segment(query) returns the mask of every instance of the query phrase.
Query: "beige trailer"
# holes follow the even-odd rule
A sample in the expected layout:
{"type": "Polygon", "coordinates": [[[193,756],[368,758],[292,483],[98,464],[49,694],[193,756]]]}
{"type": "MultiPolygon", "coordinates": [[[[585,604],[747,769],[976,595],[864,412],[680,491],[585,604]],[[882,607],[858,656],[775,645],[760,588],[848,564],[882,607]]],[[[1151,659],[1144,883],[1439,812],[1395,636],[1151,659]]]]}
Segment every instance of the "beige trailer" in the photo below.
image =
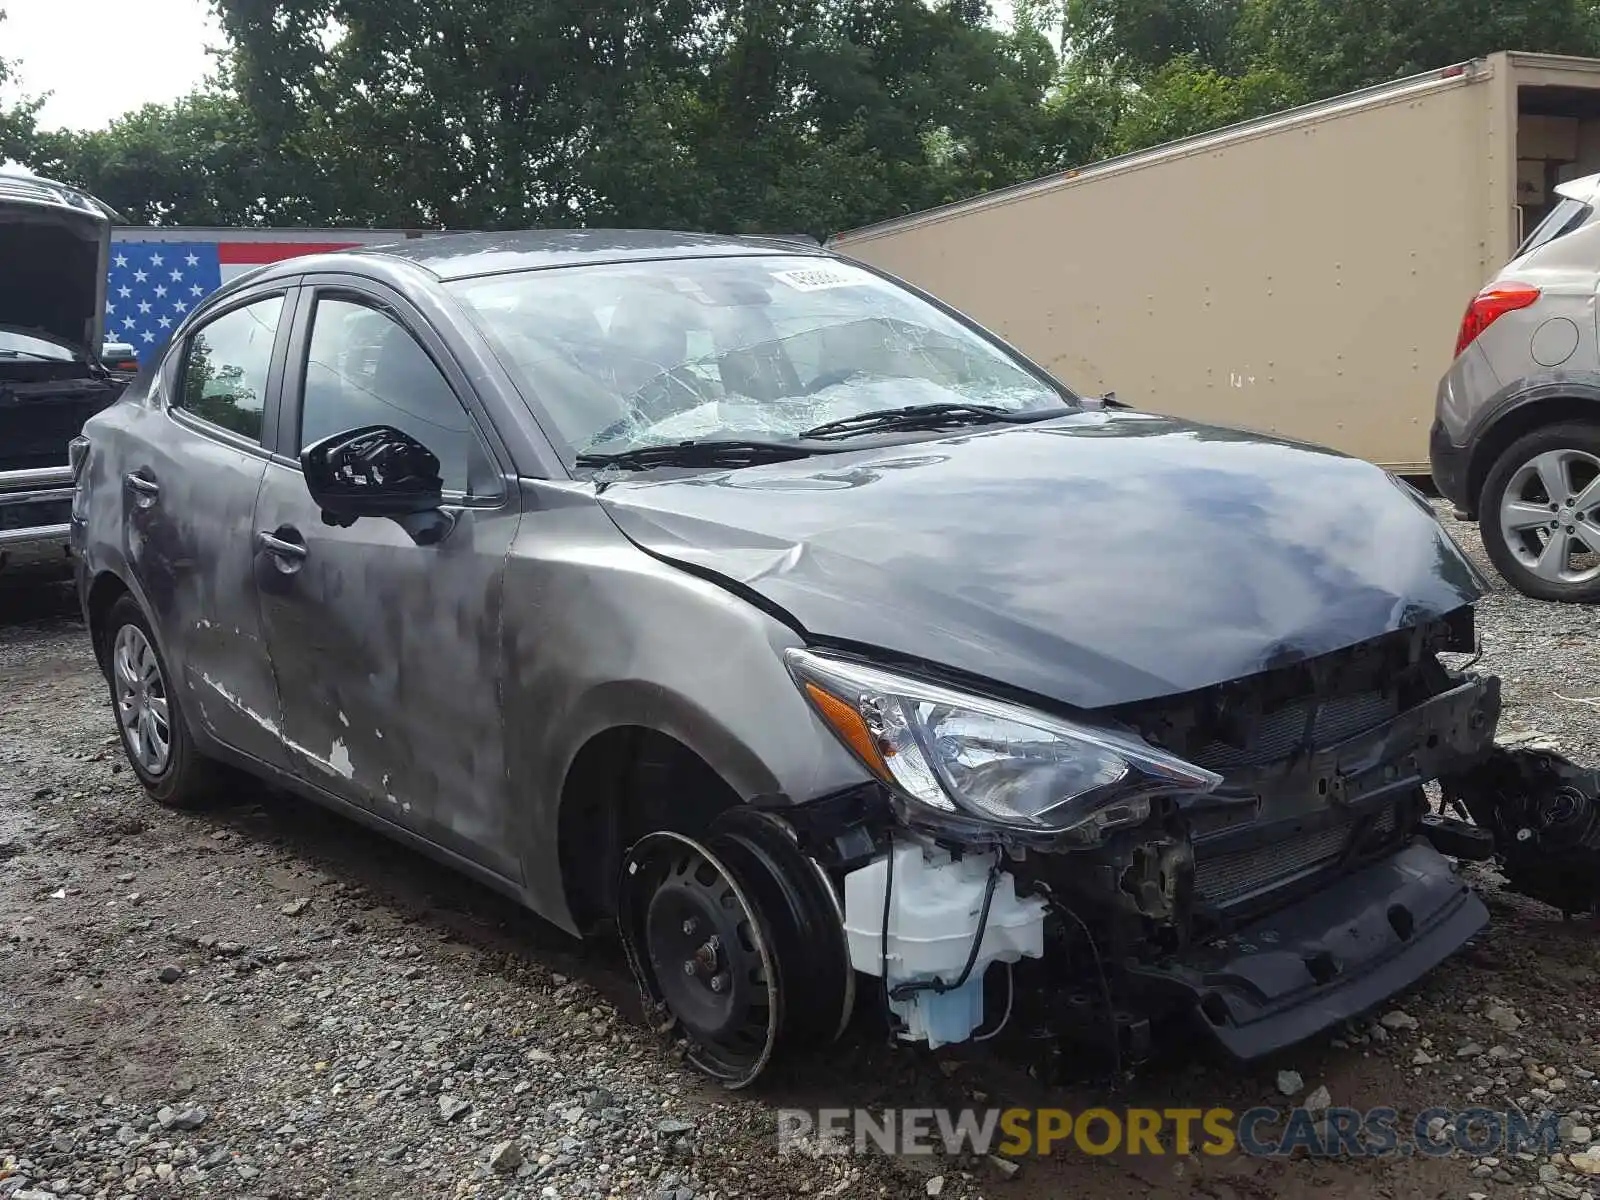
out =
{"type": "Polygon", "coordinates": [[[1113,391],[1136,406],[1326,444],[1397,470],[1426,473],[1435,387],[1451,360],[1459,324],[1469,300],[1553,204],[1556,183],[1600,170],[1600,60],[1500,53],[842,234],[829,241],[839,251],[908,280],[972,315],[1083,393],[1113,391]]]}

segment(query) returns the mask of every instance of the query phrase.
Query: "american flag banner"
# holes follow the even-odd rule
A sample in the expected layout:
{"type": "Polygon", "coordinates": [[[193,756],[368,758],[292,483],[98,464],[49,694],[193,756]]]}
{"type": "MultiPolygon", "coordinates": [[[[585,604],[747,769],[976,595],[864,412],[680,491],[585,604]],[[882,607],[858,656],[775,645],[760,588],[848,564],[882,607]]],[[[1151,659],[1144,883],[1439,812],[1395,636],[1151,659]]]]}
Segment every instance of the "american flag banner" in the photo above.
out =
{"type": "Polygon", "coordinates": [[[360,243],[354,241],[302,242],[279,240],[231,240],[157,241],[114,239],[112,245],[106,305],[106,340],[130,344],[141,362],[163,347],[186,313],[228,280],[261,264],[304,255],[346,248],[360,243]]]}
{"type": "Polygon", "coordinates": [[[140,357],[166,343],[172,330],[192,307],[221,284],[218,244],[164,242],[156,243],[114,243],[107,291],[105,328],[107,339],[129,343],[140,357]]]}

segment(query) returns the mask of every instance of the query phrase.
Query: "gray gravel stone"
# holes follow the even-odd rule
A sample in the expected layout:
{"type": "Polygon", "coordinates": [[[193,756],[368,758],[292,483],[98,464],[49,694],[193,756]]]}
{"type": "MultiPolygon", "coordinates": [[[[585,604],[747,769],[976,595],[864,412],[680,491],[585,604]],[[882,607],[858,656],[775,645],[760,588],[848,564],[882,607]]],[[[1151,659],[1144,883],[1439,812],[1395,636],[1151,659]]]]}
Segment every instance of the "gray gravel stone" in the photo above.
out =
{"type": "Polygon", "coordinates": [[[490,1153],[489,1164],[492,1169],[502,1173],[514,1172],[522,1165],[524,1160],[521,1148],[515,1140],[506,1140],[497,1144],[490,1153]]]}
{"type": "Polygon", "coordinates": [[[1494,1005],[1484,1011],[1483,1018],[1504,1032],[1514,1032],[1522,1026],[1522,1020],[1511,1009],[1501,1005],[1494,1005]]]}

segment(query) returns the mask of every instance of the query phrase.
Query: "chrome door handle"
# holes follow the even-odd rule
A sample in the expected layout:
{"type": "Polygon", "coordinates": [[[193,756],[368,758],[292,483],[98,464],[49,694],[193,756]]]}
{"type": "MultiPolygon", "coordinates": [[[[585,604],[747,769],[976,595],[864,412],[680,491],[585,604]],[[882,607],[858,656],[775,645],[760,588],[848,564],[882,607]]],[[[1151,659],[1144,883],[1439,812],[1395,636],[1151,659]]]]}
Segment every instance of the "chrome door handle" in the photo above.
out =
{"type": "Polygon", "coordinates": [[[282,558],[298,562],[307,558],[308,550],[304,544],[293,542],[266,531],[259,531],[257,537],[260,547],[267,552],[282,558]]]}

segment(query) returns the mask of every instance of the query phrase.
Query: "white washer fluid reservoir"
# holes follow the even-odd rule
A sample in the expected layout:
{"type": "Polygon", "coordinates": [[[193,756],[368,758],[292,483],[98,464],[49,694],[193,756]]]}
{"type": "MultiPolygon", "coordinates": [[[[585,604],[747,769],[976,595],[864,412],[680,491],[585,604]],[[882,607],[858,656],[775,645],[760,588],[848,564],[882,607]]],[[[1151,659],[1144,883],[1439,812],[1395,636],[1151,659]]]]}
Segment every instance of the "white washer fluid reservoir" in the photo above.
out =
{"type": "MultiPolygon", "coordinates": [[[[905,838],[896,842],[888,923],[887,962],[889,986],[939,978],[951,984],[959,977],[972,948],[990,871],[999,852],[967,853],[957,860],[939,846],[905,838]]],[[[890,999],[890,1007],[906,1026],[900,1036],[907,1040],[926,1040],[931,1047],[967,1039],[983,1022],[983,977],[988,964],[1042,956],[1046,902],[1042,897],[1017,898],[1013,875],[999,873],[979,951],[969,978],[961,988],[942,993],[924,989],[903,1000],[890,999]]],[[[889,881],[888,854],[845,876],[845,924],[852,965],[862,973],[879,977],[884,962],[882,937],[885,887],[889,881]]]]}

